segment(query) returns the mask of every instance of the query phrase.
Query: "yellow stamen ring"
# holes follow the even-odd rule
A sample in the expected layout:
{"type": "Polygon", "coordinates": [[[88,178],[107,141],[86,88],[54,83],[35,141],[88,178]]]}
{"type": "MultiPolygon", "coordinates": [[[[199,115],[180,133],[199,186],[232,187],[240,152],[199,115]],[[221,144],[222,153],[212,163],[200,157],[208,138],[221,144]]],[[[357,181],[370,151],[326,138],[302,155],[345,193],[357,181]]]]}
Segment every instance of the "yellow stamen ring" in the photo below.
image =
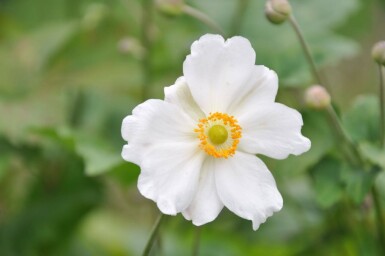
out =
{"type": "Polygon", "coordinates": [[[239,125],[237,120],[232,116],[218,112],[213,113],[209,113],[211,114],[206,118],[199,120],[198,127],[194,130],[198,135],[200,142],[200,148],[204,150],[208,154],[216,158],[227,158],[234,155],[236,150],[242,134],[241,131],[242,129],[239,125]]]}

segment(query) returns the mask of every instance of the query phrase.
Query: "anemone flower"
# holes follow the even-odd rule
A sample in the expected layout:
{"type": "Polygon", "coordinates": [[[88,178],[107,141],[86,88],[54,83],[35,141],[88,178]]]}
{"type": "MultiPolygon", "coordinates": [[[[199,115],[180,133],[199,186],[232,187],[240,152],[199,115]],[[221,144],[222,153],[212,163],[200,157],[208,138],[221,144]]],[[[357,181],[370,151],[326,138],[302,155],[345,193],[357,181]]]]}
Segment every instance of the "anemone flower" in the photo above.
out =
{"type": "Polygon", "coordinates": [[[284,159],[290,154],[299,155],[308,150],[311,144],[309,139],[301,135],[302,118],[299,112],[275,101],[278,88],[278,79],[275,72],[261,65],[255,65],[255,53],[248,39],[237,36],[226,40],[218,35],[205,35],[191,45],[191,54],[187,56],[183,64],[183,76],[177,79],[174,85],[165,88],[165,100],[151,99],[137,106],[130,115],[124,118],[122,125],[122,135],[127,144],[123,146],[122,156],[125,160],[140,165],[141,171],[138,182],[138,189],[143,196],[156,202],[161,212],[170,215],[181,214],[196,225],[201,225],[213,221],[225,206],[236,215],[252,221],[254,231],[273,214],[282,208],[283,200],[272,175],[266,166],[256,155],[260,154],[277,159],[284,159]]]}

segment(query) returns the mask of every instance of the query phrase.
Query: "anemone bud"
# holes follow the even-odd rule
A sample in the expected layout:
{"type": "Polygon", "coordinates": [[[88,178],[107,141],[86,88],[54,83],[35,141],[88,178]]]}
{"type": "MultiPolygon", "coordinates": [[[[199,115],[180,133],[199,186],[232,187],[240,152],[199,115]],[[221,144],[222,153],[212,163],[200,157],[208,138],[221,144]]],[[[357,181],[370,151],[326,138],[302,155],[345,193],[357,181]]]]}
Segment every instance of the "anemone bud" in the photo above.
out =
{"type": "Polygon", "coordinates": [[[385,41],[380,41],[375,44],[372,49],[372,57],[378,64],[383,65],[385,66],[385,41]]]}
{"type": "Polygon", "coordinates": [[[288,17],[291,13],[291,7],[290,3],[286,0],[269,0],[266,2],[265,9],[265,14],[268,20],[274,24],[280,24],[284,22],[288,17]]]}
{"type": "Polygon", "coordinates": [[[183,0],[156,0],[156,4],[159,10],[165,14],[171,16],[176,16],[181,14],[183,10],[184,2],[183,0]]]}
{"type": "Polygon", "coordinates": [[[313,85],[307,89],[305,93],[305,101],[308,106],[315,109],[324,109],[330,105],[331,99],[330,95],[324,87],[320,85],[313,85]]]}

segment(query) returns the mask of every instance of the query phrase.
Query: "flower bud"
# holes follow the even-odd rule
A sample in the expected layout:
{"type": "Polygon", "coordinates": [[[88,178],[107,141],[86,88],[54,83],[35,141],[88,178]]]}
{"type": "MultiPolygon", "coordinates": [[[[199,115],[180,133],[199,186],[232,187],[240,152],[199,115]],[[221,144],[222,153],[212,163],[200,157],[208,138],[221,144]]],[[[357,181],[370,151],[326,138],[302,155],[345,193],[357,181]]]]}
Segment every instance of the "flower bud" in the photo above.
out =
{"type": "Polygon", "coordinates": [[[320,109],[318,110],[324,109],[330,105],[331,99],[329,94],[324,87],[323,87],[319,85],[314,85],[312,86],[306,90],[305,95],[305,101],[308,106],[315,109],[320,109]]]}
{"type": "Polygon", "coordinates": [[[372,57],[378,64],[383,65],[385,66],[385,41],[380,41],[375,44],[372,49],[372,57]]]}
{"type": "Polygon", "coordinates": [[[139,59],[141,59],[144,54],[144,49],[143,47],[137,39],[130,37],[124,37],[118,41],[117,46],[118,51],[123,54],[130,54],[139,59]]]}
{"type": "Polygon", "coordinates": [[[291,13],[291,7],[290,3],[286,0],[269,0],[266,2],[265,9],[265,14],[268,20],[271,22],[275,24],[280,24],[284,22],[288,17],[291,13]]]}
{"type": "Polygon", "coordinates": [[[180,15],[183,11],[184,1],[182,0],[156,0],[156,4],[159,10],[165,14],[168,15],[173,16],[180,15]]]}
{"type": "Polygon", "coordinates": [[[85,28],[91,30],[96,28],[102,21],[107,15],[108,11],[108,7],[106,5],[99,3],[94,3],[89,5],[88,5],[85,11],[85,13],[83,17],[82,24],[85,28]]]}

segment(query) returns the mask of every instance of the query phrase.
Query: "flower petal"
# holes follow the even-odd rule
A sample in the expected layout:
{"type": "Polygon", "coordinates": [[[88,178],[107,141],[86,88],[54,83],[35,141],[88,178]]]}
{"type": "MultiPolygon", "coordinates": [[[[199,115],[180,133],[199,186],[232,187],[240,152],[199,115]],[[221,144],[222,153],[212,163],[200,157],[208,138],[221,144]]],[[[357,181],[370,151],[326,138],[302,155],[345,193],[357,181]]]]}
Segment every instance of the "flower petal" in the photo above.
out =
{"type": "Polygon", "coordinates": [[[178,106],[190,116],[195,120],[200,120],[198,119],[204,118],[204,114],[195,101],[192,96],[189,88],[186,82],[184,77],[181,77],[176,80],[175,84],[164,89],[165,95],[165,101],[174,104],[178,106]]]}
{"type": "Polygon", "coordinates": [[[188,148],[187,145],[176,145],[172,147],[159,145],[158,147],[154,147],[147,152],[147,157],[142,161],[141,172],[138,182],[138,188],[142,195],[156,202],[159,209],[165,214],[175,215],[184,210],[189,206],[197,190],[200,171],[205,155],[197,148],[192,145],[188,148]]]}
{"type": "Polygon", "coordinates": [[[238,120],[242,129],[242,137],[238,146],[239,150],[254,154],[261,154],[278,159],[284,159],[290,154],[299,155],[309,150],[311,145],[310,140],[301,134],[301,128],[303,124],[301,114],[297,111],[279,103],[272,103],[258,106],[238,117],[238,120]]]}
{"type": "Polygon", "coordinates": [[[176,106],[170,103],[159,100],[149,100],[139,105],[133,110],[133,114],[124,118],[121,129],[122,137],[129,143],[123,147],[122,155],[123,159],[140,165],[141,161],[147,150],[154,146],[165,143],[168,145],[189,142],[195,142],[198,148],[198,143],[194,129],[196,125],[196,122],[176,106]]]}
{"type": "Polygon", "coordinates": [[[274,178],[263,162],[258,158],[249,154],[241,152],[237,152],[233,157],[226,159],[217,159],[215,169],[215,177],[218,194],[221,200],[227,208],[239,216],[252,221],[254,230],[258,229],[260,224],[265,222],[267,218],[271,216],[275,212],[279,211],[283,205],[283,200],[276,186],[274,178]]]}
{"type": "Polygon", "coordinates": [[[192,220],[193,224],[199,226],[207,223],[212,221],[216,218],[223,208],[223,204],[220,200],[217,193],[214,176],[215,168],[214,164],[215,164],[214,158],[210,157],[206,157],[202,167],[198,188],[196,194],[189,207],[184,211],[182,213],[185,218],[189,220],[192,220]]]}
{"type": "Polygon", "coordinates": [[[254,71],[255,53],[249,41],[241,36],[233,37],[225,41],[220,35],[204,35],[199,40],[194,42],[191,48],[191,54],[187,56],[183,66],[183,72],[187,83],[195,100],[206,115],[217,111],[227,113],[228,108],[237,97],[239,97],[239,93],[244,92],[244,86],[254,71]]]}
{"type": "Polygon", "coordinates": [[[261,104],[266,104],[273,103],[275,99],[278,89],[278,77],[276,73],[268,68],[262,65],[258,65],[254,67],[252,75],[248,81],[244,85],[242,91],[238,93],[239,97],[234,100],[229,111],[232,115],[238,116],[245,112],[247,112],[257,107],[261,104]]]}
{"type": "Polygon", "coordinates": [[[198,147],[199,143],[193,130],[196,124],[192,119],[175,105],[170,103],[159,100],[149,100],[134,109],[132,115],[125,118],[122,125],[122,135],[129,143],[123,147],[122,155],[125,160],[133,162],[141,166],[141,172],[138,183],[138,187],[141,193],[146,197],[155,201],[162,212],[166,214],[176,214],[187,208],[193,198],[198,185],[199,175],[205,154],[198,147]]]}

